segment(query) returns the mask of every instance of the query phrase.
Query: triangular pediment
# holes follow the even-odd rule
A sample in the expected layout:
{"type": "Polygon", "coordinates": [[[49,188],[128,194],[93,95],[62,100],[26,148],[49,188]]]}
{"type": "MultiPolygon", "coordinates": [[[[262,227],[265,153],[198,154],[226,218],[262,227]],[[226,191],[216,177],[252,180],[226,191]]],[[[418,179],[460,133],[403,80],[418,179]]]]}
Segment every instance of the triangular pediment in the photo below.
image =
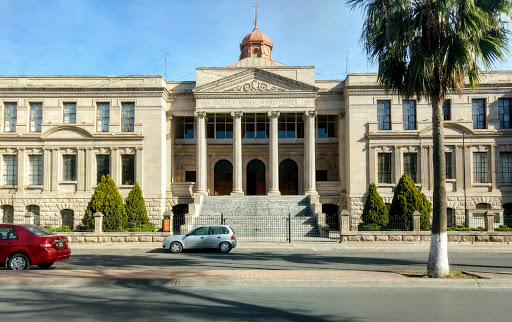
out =
{"type": "Polygon", "coordinates": [[[194,94],[212,94],[216,93],[220,94],[239,93],[279,93],[288,92],[315,93],[319,90],[314,86],[259,69],[255,68],[247,70],[198,87],[193,90],[194,94]]]}

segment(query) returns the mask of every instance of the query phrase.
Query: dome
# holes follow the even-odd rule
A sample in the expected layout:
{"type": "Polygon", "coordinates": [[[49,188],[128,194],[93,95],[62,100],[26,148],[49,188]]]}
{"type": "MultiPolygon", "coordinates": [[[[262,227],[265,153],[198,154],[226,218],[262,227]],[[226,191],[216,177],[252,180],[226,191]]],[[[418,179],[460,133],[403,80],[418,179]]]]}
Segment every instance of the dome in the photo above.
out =
{"type": "Polygon", "coordinates": [[[259,30],[257,26],[256,25],[252,32],[246,35],[243,39],[241,45],[242,46],[252,42],[261,42],[266,43],[270,45],[272,45],[271,41],[270,41],[269,37],[260,31],[259,30]]]}

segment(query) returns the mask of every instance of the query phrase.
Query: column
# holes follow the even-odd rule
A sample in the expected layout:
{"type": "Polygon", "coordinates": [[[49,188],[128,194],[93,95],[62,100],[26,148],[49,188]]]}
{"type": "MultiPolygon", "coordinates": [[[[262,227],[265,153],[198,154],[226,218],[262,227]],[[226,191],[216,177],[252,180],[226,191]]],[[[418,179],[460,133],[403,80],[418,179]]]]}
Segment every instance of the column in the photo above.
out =
{"type": "Polygon", "coordinates": [[[496,171],[497,167],[499,170],[499,164],[496,163],[499,159],[496,154],[497,148],[496,150],[496,146],[492,145],[490,147],[490,181],[492,186],[492,190],[496,189],[497,187],[497,180],[496,171]]]}
{"type": "Polygon", "coordinates": [[[95,184],[96,176],[96,172],[93,165],[97,164],[96,163],[93,159],[94,156],[92,147],[88,147],[85,152],[86,167],[85,170],[85,185],[84,190],[87,191],[91,191],[93,182],[93,180],[95,184]]]}
{"type": "Polygon", "coordinates": [[[196,193],[202,195],[206,196],[207,194],[206,184],[207,180],[207,153],[206,130],[206,112],[195,112],[196,122],[196,168],[197,166],[196,175],[196,193]]]}
{"type": "Polygon", "coordinates": [[[52,165],[51,158],[51,150],[48,148],[44,148],[43,151],[43,191],[46,192],[50,191],[51,181],[51,175],[52,177],[51,170],[51,163],[52,165]]]}
{"type": "Polygon", "coordinates": [[[57,148],[52,148],[51,151],[52,164],[51,165],[52,170],[51,173],[51,191],[58,191],[58,183],[60,176],[61,178],[59,171],[58,172],[59,166],[59,149],[57,148]]]}
{"type": "Polygon", "coordinates": [[[268,116],[270,119],[269,158],[270,156],[269,164],[270,162],[270,188],[268,194],[270,196],[280,196],[279,185],[279,170],[278,147],[278,119],[281,113],[277,112],[268,112],[268,116]]]}
{"type": "Polygon", "coordinates": [[[24,190],[25,186],[24,177],[25,179],[25,172],[27,167],[25,165],[25,148],[18,148],[17,151],[17,191],[20,192],[24,190]]]}
{"type": "Polygon", "coordinates": [[[304,155],[305,162],[305,195],[317,195],[316,188],[316,176],[315,159],[316,155],[315,150],[315,121],[316,111],[305,111],[305,157],[304,155]]]}
{"type": "Polygon", "coordinates": [[[174,164],[173,149],[173,143],[175,136],[174,132],[173,119],[172,115],[167,115],[167,125],[168,129],[167,130],[169,134],[168,139],[168,147],[166,155],[167,170],[166,175],[166,191],[169,192],[171,191],[171,186],[174,179],[174,169],[173,162],[174,164]]]}
{"type": "Polygon", "coordinates": [[[464,175],[463,160],[464,156],[463,151],[463,146],[458,144],[455,148],[455,168],[452,170],[455,171],[456,187],[456,191],[459,192],[464,190],[464,181],[463,177],[464,175]]]}
{"type": "Polygon", "coordinates": [[[243,114],[242,112],[232,112],[231,115],[233,118],[233,162],[234,160],[233,169],[233,190],[230,196],[237,197],[243,197],[244,193],[242,187],[242,135],[241,118],[243,114]]]}
{"type": "Polygon", "coordinates": [[[402,175],[402,148],[399,146],[395,146],[394,153],[394,179],[393,184],[397,185],[402,175]]]}
{"type": "Polygon", "coordinates": [[[85,185],[85,181],[87,173],[85,167],[86,167],[85,152],[85,148],[78,148],[77,155],[77,191],[84,191],[85,185]]]}
{"type": "Polygon", "coordinates": [[[140,188],[143,189],[143,147],[137,147],[135,151],[135,179],[139,184],[140,188]]]}
{"type": "Polygon", "coordinates": [[[112,147],[111,150],[111,163],[110,167],[112,171],[111,172],[111,177],[114,182],[119,186],[121,181],[119,178],[120,171],[122,166],[120,160],[119,151],[118,147],[112,147]]]}

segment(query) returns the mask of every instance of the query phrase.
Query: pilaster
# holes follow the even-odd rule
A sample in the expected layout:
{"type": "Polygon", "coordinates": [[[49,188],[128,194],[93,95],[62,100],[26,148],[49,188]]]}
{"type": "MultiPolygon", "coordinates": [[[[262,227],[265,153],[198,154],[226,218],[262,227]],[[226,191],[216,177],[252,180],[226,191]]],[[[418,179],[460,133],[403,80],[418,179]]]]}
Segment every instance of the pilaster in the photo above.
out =
{"type": "Polygon", "coordinates": [[[316,188],[316,178],[315,159],[316,155],[315,150],[315,123],[316,111],[306,111],[304,115],[305,115],[305,154],[304,158],[305,160],[305,195],[317,195],[316,188]]]}
{"type": "Polygon", "coordinates": [[[195,112],[196,122],[196,160],[196,168],[197,166],[196,177],[197,182],[196,185],[196,194],[207,196],[206,186],[207,182],[207,153],[206,130],[206,112],[195,112]]]}
{"type": "Polygon", "coordinates": [[[268,112],[268,116],[270,119],[270,138],[269,151],[270,161],[270,188],[268,194],[270,196],[280,196],[281,194],[279,190],[279,170],[278,147],[278,119],[280,115],[280,112],[272,111],[274,112],[268,112]]]}
{"type": "Polygon", "coordinates": [[[241,124],[241,118],[243,114],[242,112],[232,112],[231,115],[233,118],[233,129],[234,133],[233,138],[233,159],[234,163],[233,174],[233,190],[230,196],[237,197],[242,197],[244,194],[242,187],[242,138],[241,131],[242,133],[241,124]]]}

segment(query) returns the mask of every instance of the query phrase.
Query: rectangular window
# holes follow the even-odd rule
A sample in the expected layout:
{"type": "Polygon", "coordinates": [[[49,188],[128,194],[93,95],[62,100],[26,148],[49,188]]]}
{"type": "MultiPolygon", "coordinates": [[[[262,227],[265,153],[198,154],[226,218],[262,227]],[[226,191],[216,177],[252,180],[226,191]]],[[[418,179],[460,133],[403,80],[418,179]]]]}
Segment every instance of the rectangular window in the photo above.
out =
{"type": "Polygon", "coordinates": [[[31,185],[43,185],[43,156],[41,155],[29,155],[29,159],[28,180],[28,184],[31,185]]]}
{"type": "Polygon", "coordinates": [[[499,114],[500,128],[503,129],[508,129],[512,128],[511,123],[511,115],[512,111],[511,106],[511,101],[512,101],[509,97],[504,99],[499,99],[498,102],[499,110],[499,114]]]}
{"type": "Polygon", "coordinates": [[[485,106],[485,100],[483,99],[473,99],[472,102],[472,112],[473,128],[476,129],[485,129],[486,127],[485,106]]]}
{"type": "Polygon", "coordinates": [[[453,179],[452,154],[452,152],[445,152],[446,171],[446,179],[453,179]]]}
{"type": "Polygon", "coordinates": [[[16,185],[17,183],[17,155],[4,155],[3,158],[3,185],[16,185]]]}
{"type": "Polygon", "coordinates": [[[390,116],[390,101],[377,101],[377,106],[378,112],[377,110],[378,124],[378,130],[389,130],[391,129],[390,116]]]}
{"type": "Polygon", "coordinates": [[[42,103],[30,103],[30,131],[33,132],[41,132],[42,118],[42,103]]]}
{"type": "Polygon", "coordinates": [[[97,106],[97,132],[108,132],[109,130],[109,122],[110,108],[110,104],[108,103],[98,103],[97,106]]]}
{"type": "Polygon", "coordinates": [[[76,122],[76,103],[72,102],[68,103],[64,103],[64,117],[63,122],[66,124],[75,124],[76,122]]]}
{"type": "Polygon", "coordinates": [[[328,174],[327,170],[316,170],[316,181],[328,181],[328,174]]]}
{"type": "Polygon", "coordinates": [[[337,129],[336,131],[337,125],[337,117],[339,116],[333,115],[318,115],[316,119],[317,126],[316,137],[319,138],[333,138],[337,137],[337,129]]]}
{"type": "Polygon", "coordinates": [[[63,169],[62,180],[65,181],[76,181],[76,155],[63,155],[63,169]]]}
{"type": "Polygon", "coordinates": [[[185,181],[188,182],[196,182],[196,171],[186,171],[185,174],[185,181]]]}
{"type": "Polygon", "coordinates": [[[242,138],[248,139],[261,138],[269,138],[269,122],[268,117],[264,114],[248,113],[244,113],[242,117],[242,138]]]}
{"type": "Polygon", "coordinates": [[[500,182],[503,183],[512,183],[512,152],[500,152],[499,156],[500,158],[500,182]]]}
{"type": "Polygon", "coordinates": [[[403,103],[403,129],[406,130],[415,130],[416,128],[416,101],[414,100],[404,100],[403,103]]]}
{"type": "Polygon", "coordinates": [[[176,131],[175,132],[176,138],[181,139],[193,139],[194,137],[194,117],[192,116],[187,116],[185,117],[176,117],[175,120],[176,131]]]}
{"type": "Polygon", "coordinates": [[[134,103],[122,103],[122,132],[134,132],[134,103]]]}
{"type": "Polygon", "coordinates": [[[391,153],[378,153],[378,183],[391,183],[391,153]]]}
{"type": "Polygon", "coordinates": [[[110,174],[110,155],[106,154],[100,154],[96,155],[97,175],[97,183],[99,183],[100,182],[102,177],[108,175],[106,174],[110,174]]]}
{"type": "Polygon", "coordinates": [[[404,174],[408,175],[416,184],[417,180],[417,153],[405,153],[403,154],[404,166],[404,174]]]}
{"type": "Polygon", "coordinates": [[[451,104],[450,100],[445,100],[443,104],[442,108],[444,119],[445,120],[450,120],[451,118],[451,104]]]}
{"type": "Polygon", "coordinates": [[[474,152],[473,155],[473,172],[474,182],[477,183],[486,183],[488,182],[487,173],[487,152],[474,152]]]}
{"type": "Polygon", "coordinates": [[[17,104],[15,103],[5,103],[5,132],[16,132],[17,114],[17,104]]]}
{"type": "Polygon", "coordinates": [[[231,114],[225,113],[220,114],[212,114],[208,116],[207,131],[207,138],[224,139],[229,139],[233,138],[233,120],[231,114]]]}
{"type": "Polygon", "coordinates": [[[278,120],[278,138],[304,138],[304,122],[302,116],[304,115],[300,113],[281,113],[278,120]]]}
{"type": "Polygon", "coordinates": [[[133,185],[135,182],[135,155],[131,154],[129,155],[123,155],[121,156],[122,166],[122,180],[121,184],[124,185],[133,185]]]}

